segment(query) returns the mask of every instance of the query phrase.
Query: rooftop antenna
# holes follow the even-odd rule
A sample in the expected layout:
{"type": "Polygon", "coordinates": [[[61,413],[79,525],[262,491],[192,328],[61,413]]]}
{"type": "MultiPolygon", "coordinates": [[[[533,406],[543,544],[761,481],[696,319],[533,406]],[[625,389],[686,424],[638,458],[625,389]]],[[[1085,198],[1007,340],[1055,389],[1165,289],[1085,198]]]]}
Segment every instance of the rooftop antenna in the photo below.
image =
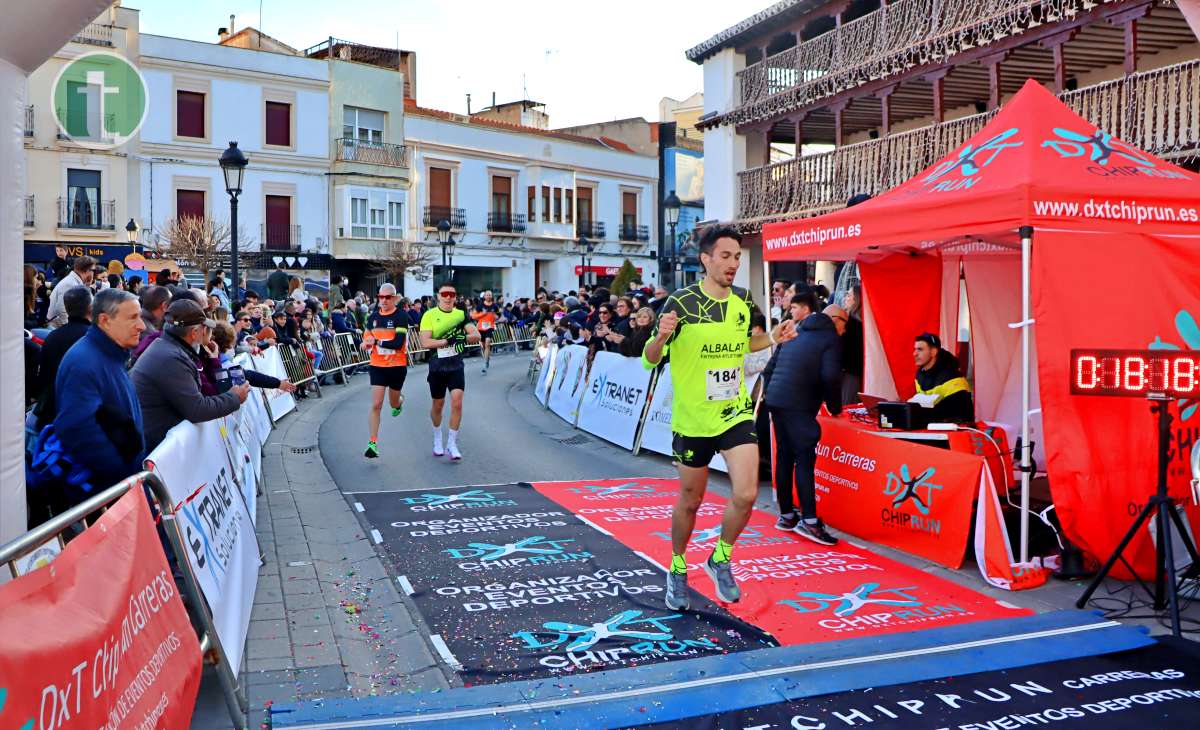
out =
{"type": "Polygon", "coordinates": [[[529,99],[529,95],[526,80],[526,76],[523,72],[522,76],[523,94],[523,99],[529,99]]]}
{"type": "Polygon", "coordinates": [[[467,92],[466,96],[467,110],[467,115],[470,116],[471,114],[471,94],[467,92]]]}

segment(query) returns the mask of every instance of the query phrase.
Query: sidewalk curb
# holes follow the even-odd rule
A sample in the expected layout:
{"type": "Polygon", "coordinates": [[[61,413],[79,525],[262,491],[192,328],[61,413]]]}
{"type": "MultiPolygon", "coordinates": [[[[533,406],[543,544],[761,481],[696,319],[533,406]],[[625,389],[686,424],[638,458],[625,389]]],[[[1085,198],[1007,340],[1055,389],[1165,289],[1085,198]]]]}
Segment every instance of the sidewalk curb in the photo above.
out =
{"type": "Polygon", "coordinates": [[[258,501],[256,530],[264,553],[246,646],[242,682],[247,691],[251,712],[250,727],[260,727],[269,704],[439,690],[452,687],[419,628],[420,618],[395,587],[366,530],[328,472],[318,444],[321,422],[357,388],[353,385],[325,388],[324,397],[301,402],[297,411],[282,418],[264,447],[262,492],[258,501]]]}

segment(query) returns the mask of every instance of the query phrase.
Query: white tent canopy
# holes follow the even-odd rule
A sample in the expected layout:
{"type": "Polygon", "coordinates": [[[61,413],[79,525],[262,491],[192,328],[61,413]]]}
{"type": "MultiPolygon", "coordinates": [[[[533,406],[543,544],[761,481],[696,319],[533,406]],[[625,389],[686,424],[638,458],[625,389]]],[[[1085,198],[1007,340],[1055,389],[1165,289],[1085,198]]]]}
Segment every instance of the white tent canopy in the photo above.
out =
{"type": "Polygon", "coordinates": [[[0,545],[27,531],[24,474],[24,379],[22,295],[23,291],[23,202],[26,176],[23,142],[24,109],[30,102],[26,98],[26,77],[111,5],[101,0],[40,0],[5,4],[5,23],[0,24],[0,101],[0,169],[6,172],[0,176],[0,381],[9,387],[0,388],[0,545]]]}

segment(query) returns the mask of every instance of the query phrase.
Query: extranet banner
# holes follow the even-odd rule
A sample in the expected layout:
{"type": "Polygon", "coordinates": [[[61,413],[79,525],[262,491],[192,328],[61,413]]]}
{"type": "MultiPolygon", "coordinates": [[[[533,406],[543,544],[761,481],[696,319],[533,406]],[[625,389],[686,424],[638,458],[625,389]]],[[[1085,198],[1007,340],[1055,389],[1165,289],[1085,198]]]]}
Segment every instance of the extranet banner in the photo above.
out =
{"type": "Polygon", "coordinates": [[[1200,727],[1200,661],[1191,642],[1181,640],[1129,651],[1011,669],[804,698],[730,712],[641,726],[658,730],[838,730],[867,727],[873,730],[1005,730],[1030,727],[1049,727],[1070,730],[1182,729],[1200,727]]]}
{"type": "Polygon", "coordinates": [[[624,667],[775,646],[771,637],[697,595],[689,612],[668,611],[663,604],[665,577],[663,571],[525,484],[356,495],[369,521],[378,529],[402,581],[433,633],[433,643],[470,684],[502,682],[624,667]]]}

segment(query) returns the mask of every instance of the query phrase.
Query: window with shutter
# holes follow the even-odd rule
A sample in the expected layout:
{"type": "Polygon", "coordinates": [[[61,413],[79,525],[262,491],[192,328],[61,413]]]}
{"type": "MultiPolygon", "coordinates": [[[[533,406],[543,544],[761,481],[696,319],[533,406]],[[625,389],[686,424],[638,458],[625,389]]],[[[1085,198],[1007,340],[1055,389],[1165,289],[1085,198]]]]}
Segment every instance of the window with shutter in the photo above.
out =
{"type": "Polygon", "coordinates": [[[291,196],[265,195],[265,217],[266,249],[289,250],[293,244],[290,220],[291,206],[291,196]]]}
{"type": "Polygon", "coordinates": [[[550,197],[550,186],[542,186],[542,220],[546,222],[550,221],[551,210],[550,197]]]}
{"type": "Polygon", "coordinates": [[[176,136],[182,137],[205,138],[205,94],[191,91],[176,91],[176,136]]]}
{"type": "Polygon", "coordinates": [[[181,220],[188,218],[196,218],[203,219],[205,215],[205,192],[201,190],[190,190],[178,189],[176,193],[176,219],[181,220]]]}
{"type": "Polygon", "coordinates": [[[449,210],[452,206],[451,185],[451,170],[446,168],[431,167],[429,171],[429,206],[445,212],[443,217],[449,217],[449,210]]]}
{"type": "Polygon", "coordinates": [[[569,224],[573,222],[574,210],[574,191],[569,189],[565,191],[566,198],[565,215],[565,222],[569,224]]]}
{"type": "Polygon", "coordinates": [[[266,101],[266,144],[286,147],[291,146],[291,138],[290,119],[291,105],[283,102],[266,101]]]}
{"type": "Polygon", "coordinates": [[[491,183],[492,185],[492,193],[491,212],[500,217],[507,219],[511,214],[511,198],[512,178],[501,175],[493,175],[491,183]]]}
{"type": "Polygon", "coordinates": [[[585,227],[590,226],[593,221],[592,198],[592,188],[580,187],[577,191],[577,217],[580,224],[585,227]]]}

